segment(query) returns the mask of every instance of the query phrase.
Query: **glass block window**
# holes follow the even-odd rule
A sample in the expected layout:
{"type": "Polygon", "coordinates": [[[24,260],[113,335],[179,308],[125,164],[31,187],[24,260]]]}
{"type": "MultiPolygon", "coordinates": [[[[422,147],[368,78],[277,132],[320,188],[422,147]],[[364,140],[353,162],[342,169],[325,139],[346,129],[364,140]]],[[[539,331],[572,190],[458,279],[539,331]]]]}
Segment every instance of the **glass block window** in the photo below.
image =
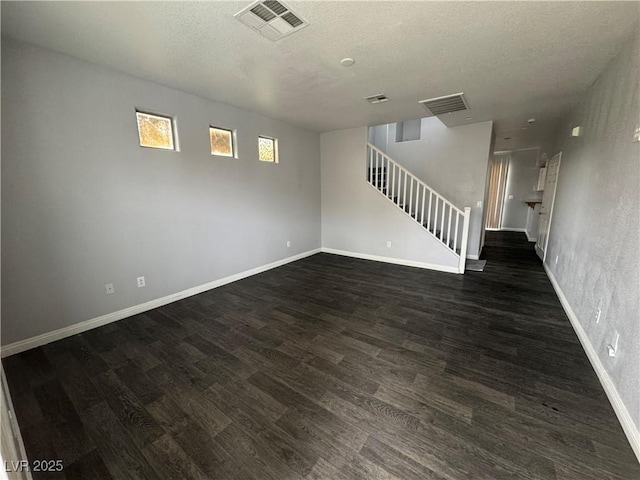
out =
{"type": "Polygon", "coordinates": [[[235,156],[234,146],[233,131],[222,128],[210,126],[209,130],[210,136],[211,154],[220,156],[233,157],[235,156]]]}
{"type": "Polygon", "coordinates": [[[138,111],[136,112],[140,146],[170,150],[175,150],[173,126],[173,119],[169,117],[151,114],[138,111]]]}
{"type": "Polygon", "coordinates": [[[266,162],[278,163],[277,148],[277,140],[272,138],[260,136],[258,138],[259,156],[259,160],[266,162]]]}

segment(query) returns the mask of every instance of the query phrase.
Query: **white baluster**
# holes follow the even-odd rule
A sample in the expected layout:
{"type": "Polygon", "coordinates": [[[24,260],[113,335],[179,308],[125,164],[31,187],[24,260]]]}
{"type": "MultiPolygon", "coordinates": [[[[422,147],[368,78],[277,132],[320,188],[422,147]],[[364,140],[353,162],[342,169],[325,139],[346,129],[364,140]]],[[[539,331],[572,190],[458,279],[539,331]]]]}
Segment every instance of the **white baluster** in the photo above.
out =
{"type": "Polygon", "coordinates": [[[373,184],[373,160],[374,150],[369,147],[370,152],[369,157],[369,183],[373,184]]]}
{"type": "Polygon", "coordinates": [[[389,192],[390,185],[389,184],[389,176],[390,160],[387,156],[386,158],[386,162],[384,174],[385,184],[385,195],[388,196],[389,192]]]}
{"type": "Polygon", "coordinates": [[[406,209],[406,202],[407,184],[407,173],[405,169],[404,174],[404,185],[403,190],[404,188],[403,199],[403,209],[406,209]]]}
{"type": "Polygon", "coordinates": [[[426,186],[423,185],[422,193],[422,197],[421,216],[421,222],[420,220],[421,225],[424,225],[424,214],[425,204],[426,190],[426,186]]]}
{"type": "Polygon", "coordinates": [[[389,184],[389,179],[392,173],[388,170],[391,168],[391,160],[388,156],[387,158],[387,164],[385,165],[384,172],[384,182],[385,190],[384,194],[388,196],[389,196],[389,192],[391,187],[389,184]]]}
{"type": "Polygon", "coordinates": [[[433,193],[430,189],[429,192],[429,208],[428,212],[427,229],[428,230],[430,231],[431,225],[431,221],[432,201],[433,193]]]}
{"type": "Polygon", "coordinates": [[[388,197],[390,190],[390,168],[392,167],[391,163],[391,159],[387,157],[387,163],[385,171],[385,178],[386,194],[388,197]]]}
{"type": "Polygon", "coordinates": [[[389,179],[391,179],[391,184],[387,190],[387,197],[389,197],[393,202],[393,190],[395,185],[394,184],[396,176],[396,164],[389,160],[389,166],[391,167],[391,171],[389,173],[389,179]]]}
{"type": "Polygon", "coordinates": [[[454,245],[453,249],[455,253],[457,250],[458,233],[459,223],[460,214],[456,211],[455,233],[454,241],[454,245]]]}
{"type": "Polygon", "coordinates": [[[410,177],[410,189],[409,208],[409,213],[411,216],[413,201],[413,190],[414,178],[412,177],[410,177]]]}
{"type": "Polygon", "coordinates": [[[442,212],[441,225],[440,236],[440,240],[443,241],[444,231],[445,211],[446,204],[444,198],[443,200],[442,212]]]}
{"type": "Polygon", "coordinates": [[[451,204],[449,204],[449,215],[448,219],[447,238],[447,246],[451,247],[450,246],[451,223],[452,219],[451,216],[453,212],[451,204]]]}
{"type": "Polygon", "coordinates": [[[432,232],[437,238],[437,230],[438,210],[438,205],[439,199],[438,195],[435,195],[434,217],[433,228],[433,232],[432,232]]]}
{"type": "Polygon", "coordinates": [[[396,189],[395,185],[396,181],[396,166],[394,162],[392,168],[393,172],[392,189],[392,197],[391,197],[393,202],[396,203],[395,196],[396,189]]]}

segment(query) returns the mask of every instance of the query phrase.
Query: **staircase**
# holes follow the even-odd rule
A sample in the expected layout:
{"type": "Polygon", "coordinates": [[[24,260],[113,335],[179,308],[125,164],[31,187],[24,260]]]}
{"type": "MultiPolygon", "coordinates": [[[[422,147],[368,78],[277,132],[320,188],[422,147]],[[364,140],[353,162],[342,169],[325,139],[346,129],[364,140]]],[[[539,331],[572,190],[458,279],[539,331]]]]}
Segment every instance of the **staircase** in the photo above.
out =
{"type": "Polygon", "coordinates": [[[465,268],[470,212],[470,207],[466,207],[462,211],[380,150],[368,142],[367,153],[367,182],[414,221],[421,225],[427,233],[437,240],[453,254],[458,258],[458,267],[459,273],[464,274],[465,268]]]}

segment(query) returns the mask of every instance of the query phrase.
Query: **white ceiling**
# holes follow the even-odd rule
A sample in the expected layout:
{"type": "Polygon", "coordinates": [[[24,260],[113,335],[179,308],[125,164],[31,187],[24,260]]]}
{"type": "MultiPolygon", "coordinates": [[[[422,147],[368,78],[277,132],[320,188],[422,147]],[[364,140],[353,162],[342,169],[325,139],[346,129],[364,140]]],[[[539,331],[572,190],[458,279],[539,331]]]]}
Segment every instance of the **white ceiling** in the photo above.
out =
{"type": "Polygon", "coordinates": [[[284,1],[311,26],[273,44],[233,18],[234,14],[252,2],[2,2],[2,34],[68,54],[211,99],[231,104],[318,131],[384,123],[427,116],[417,100],[463,91],[471,109],[440,118],[449,126],[495,119],[498,137],[513,136],[513,147],[530,146],[572,105],[594,80],[638,26],[639,2],[466,2],[284,1]],[[384,92],[392,101],[370,106],[362,97],[384,92]],[[357,63],[348,69],[339,64],[341,57],[354,57],[357,63]],[[537,127],[521,130],[530,116],[538,119],[537,127]]]}

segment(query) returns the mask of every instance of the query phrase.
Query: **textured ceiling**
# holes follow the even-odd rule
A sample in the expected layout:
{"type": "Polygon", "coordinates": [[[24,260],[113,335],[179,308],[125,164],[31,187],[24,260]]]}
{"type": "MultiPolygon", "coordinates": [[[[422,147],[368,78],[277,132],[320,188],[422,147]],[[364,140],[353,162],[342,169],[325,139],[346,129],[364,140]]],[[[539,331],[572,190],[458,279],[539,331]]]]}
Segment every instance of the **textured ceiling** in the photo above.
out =
{"type": "Polygon", "coordinates": [[[218,101],[225,102],[317,131],[384,123],[427,116],[417,100],[464,91],[471,110],[440,118],[449,126],[494,119],[499,138],[512,135],[514,146],[537,141],[536,128],[547,129],[585,91],[638,25],[639,4],[635,2],[437,2],[318,1],[286,2],[291,8],[310,22],[310,26],[274,44],[234,19],[233,14],[250,4],[246,2],[2,2],[2,34],[218,101]],[[384,92],[392,101],[370,106],[362,97],[384,92]],[[538,117],[538,127],[521,131],[528,117],[538,117]],[[341,57],[354,57],[357,63],[348,69],[339,64],[341,57]]]}

